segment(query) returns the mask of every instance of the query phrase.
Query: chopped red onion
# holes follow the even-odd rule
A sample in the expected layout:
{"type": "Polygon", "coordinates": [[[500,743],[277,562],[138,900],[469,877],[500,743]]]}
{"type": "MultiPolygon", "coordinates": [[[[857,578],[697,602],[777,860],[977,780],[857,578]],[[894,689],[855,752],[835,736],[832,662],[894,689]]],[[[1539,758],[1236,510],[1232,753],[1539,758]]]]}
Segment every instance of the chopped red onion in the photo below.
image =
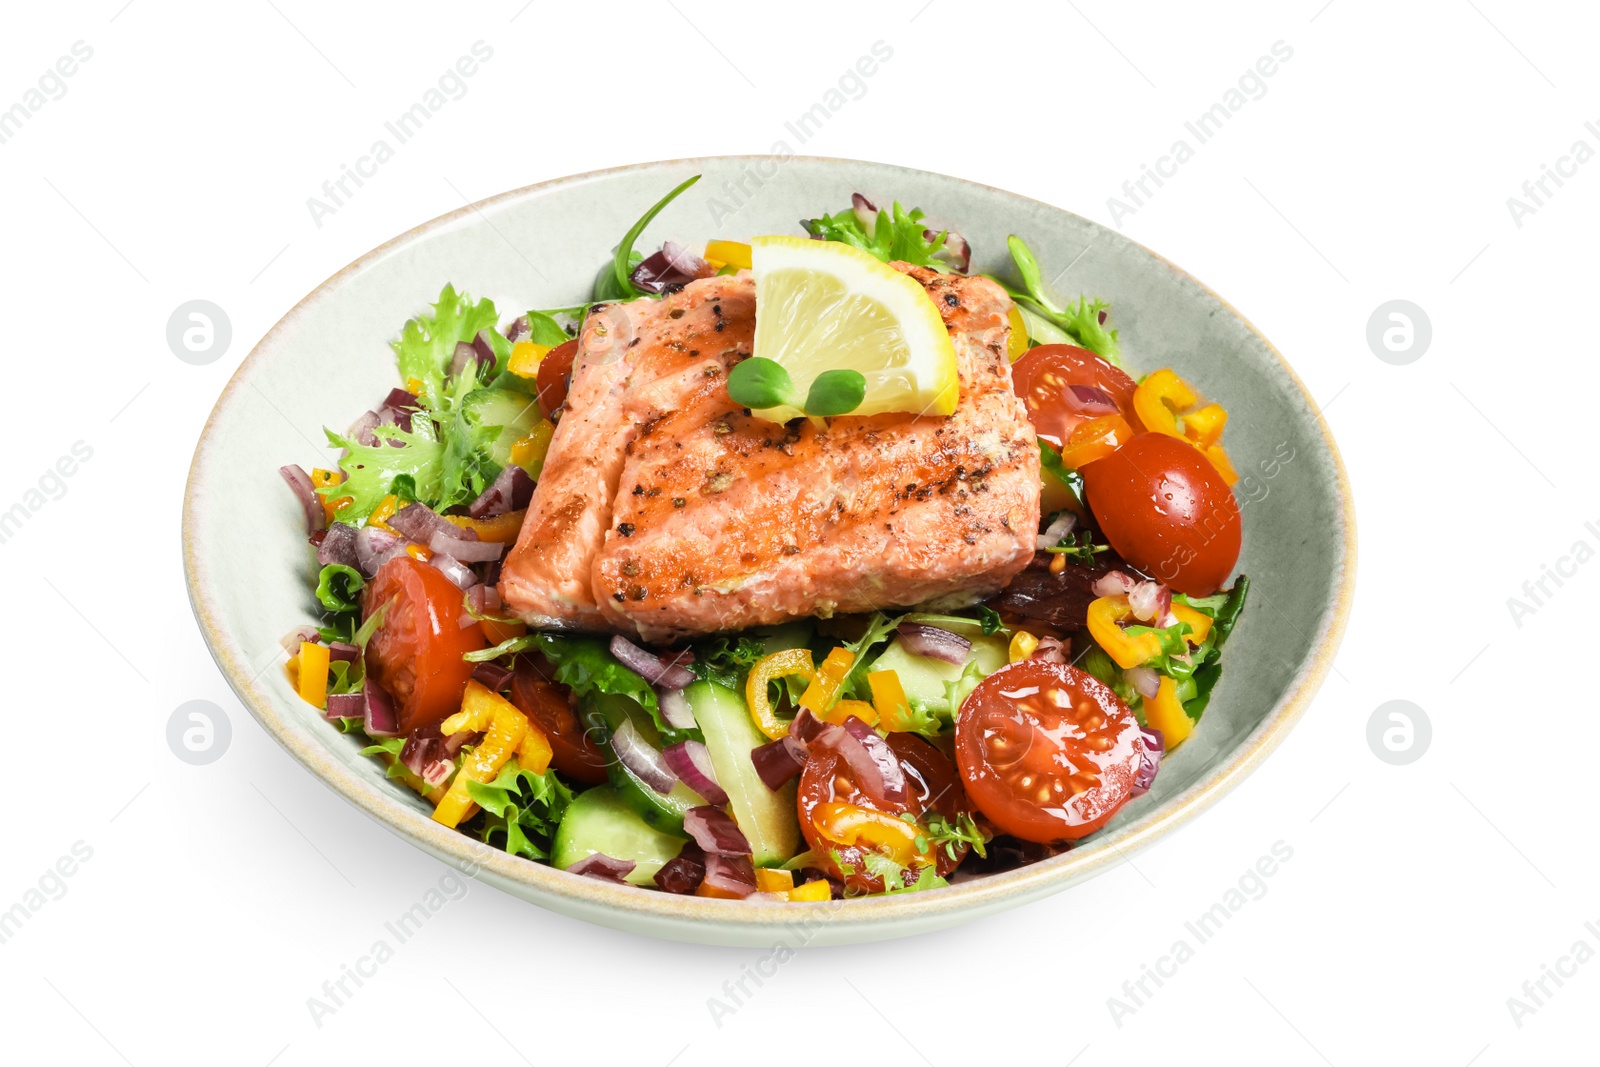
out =
{"type": "Polygon", "coordinates": [[[661,250],[647,257],[636,266],[629,277],[636,287],[646,292],[661,294],[673,292],[697,279],[712,276],[717,272],[704,259],[682,247],[667,241],[661,250]]]}
{"type": "Polygon", "coordinates": [[[416,729],[407,738],[400,755],[401,763],[430,786],[437,786],[449,778],[454,769],[453,753],[445,752],[445,743],[436,726],[416,729]]]}
{"type": "Polygon", "coordinates": [[[443,749],[446,755],[453,758],[460,749],[471,740],[479,735],[470,730],[464,730],[443,739],[443,749]]]}
{"type": "Polygon", "coordinates": [[[1143,667],[1124,668],[1123,676],[1141,696],[1148,700],[1155,697],[1159,688],[1160,675],[1151,668],[1143,667]]]}
{"type": "Polygon", "coordinates": [[[1140,764],[1135,776],[1132,789],[1132,796],[1140,796],[1148,791],[1158,772],[1165,750],[1163,734],[1158,730],[1146,727],[1141,730],[1142,737],[1140,764]]]}
{"type": "Polygon", "coordinates": [[[751,750],[751,760],[758,775],[769,790],[775,792],[801,774],[806,758],[805,747],[793,736],[781,738],[751,750]]]}
{"type": "MultiPolygon", "coordinates": [[[[966,273],[970,267],[971,248],[969,243],[961,234],[947,230],[945,244],[935,256],[949,263],[959,273],[966,273]]],[[[924,229],[924,239],[930,242],[938,236],[938,231],[924,229]]]]}
{"type": "Polygon", "coordinates": [[[684,652],[674,653],[671,661],[667,661],[639,647],[620,635],[614,635],[609,646],[612,654],[620,663],[639,674],[653,684],[672,689],[680,689],[694,682],[696,677],[688,669],[678,664],[692,662],[692,653],[684,652]]]}
{"type": "Polygon", "coordinates": [[[1162,584],[1151,581],[1139,582],[1128,594],[1130,607],[1135,617],[1146,623],[1154,623],[1166,614],[1171,602],[1171,590],[1162,584]]]}
{"type": "Polygon", "coordinates": [[[316,643],[320,638],[316,628],[308,626],[301,626],[288,632],[280,638],[280,644],[289,655],[293,656],[299,654],[301,643],[308,642],[316,643]]]}
{"type": "Polygon", "coordinates": [[[680,894],[691,894],[698,888],[705,875],[706,865],[706,854],[693,840],[685,843],[677,856],[663,865],[654,877],[655,884],[665,892],[680,894]]]}
{"type": "MultiPolygon", "coordinates": [[[[805,749],[831,727],[827,724],[816,718],[809,709],[801,708],[790,722],[789,735],[805,749]]],[[[808,754],[803,750],[802,755],[808,754]]]]}
{"type": "Polygon", "coordinates": [[[671,726],[678,729],[696,729],[698,725],[688,700],[682,689],[658,689],[658,706],[664,720],[671,726]]]}
{"type": "Polygon", "coordinates": [[[1062,663],[1067,663],[1066,646],[1059,638],[1049,635],[1040,637],[1039,642],[1030,658],[1047,662],[1062,663]]]}
{"type": "Polygon", "coordinates": [[[752,850],[747,838],[730,816],[720,808],[707,805],[694,807],[685,812],[683,820],[684,830],[710,856],[751,856],[752,850]]]}
{"type": "Polygon", "coordinates": [[[679,780],[664,759],[662,753],[643,738],[631,720],[625,719],[611,736],[611,746],[619,761],[638,778],[658,793],[664,795],[670,793],[679,780]]]}
{"type": "Polygon", "coordinates": [[[728,795],[717,781],[708,748],[702,741],[686,740],[667,747],[662,754],[666,764],[687,786],[713,805],[728,804],[728,795]]]}
{"type": "Polygon", "coordinates": [[[530,335],[531,331],[531,325],[527,315],[522,315],[513,320],[507,329],[505,335],[509,342],[514,343],[530,335]]]}
{"type": "Polygon", "coordinates": [[[362,689],[364,728],[367,734],[372,737],[393,737],[399,735],[398,716],[390,694],[371,678],[367,678],[362,689]]]}
{"type": "Polygon", "coordinates": [[[435,532],[426,544],[433,553],[448,555],[464,563],[486,562],[499,559],[507,547],[500,542],[471,540],[451,536],[442,532],[435,532]]]}
{"type": "Polygon", "coordinates": [[[481,583],[468,588],[466,595],[466,603],[471,610],[481,616],[497,614],[505,606],[494,585],[481,583]]]}
{"type": "Polygon", "coordinates": [[[471,342],[479,362],[487,370],[492,371],[498,362],[490,336],[490,331],[486,328],[478,333],[471,342]]]}
{"type": "Polygon", "coordinates": [[[878,213],[876,206],[861,193],[852,193],[852,210],[870,237],[874,230],[878,213]]]}
{"type": "Polygon", "coordinates": [[[1037,536],[1036,549],[1042,551],[1058,545],[1063,537],[1072,532],[1077,522],[1076,516],[1070,511],[1063,511],[1056,519],[1037,536]]]}
{"type": "Polygon", "coordinates": [[[599,852],[595,852],[567,868],[568,873],[590,877],[622,885],[628,884],[625,879],[638,866],[635,860],[619,860],[599,852]]]}
{"type": "Polygon", "coordinates": [[[915,623],[902,622],[897,628],[902,644],[912,653],[939,659],[957,665],[964,664],[972,647],[970,640],[947,630],[915,623]]]}
{"type": "Polygon", "coordinates": [[[1093,593],[1098,597],[1109,597],[1131,593],[1138,582],[1125,573],[1118,570],[1112,570],[1096,579],[1091,588],[1093,593]]]}
{"type": "Polygon", "coordinates": [[[361,651],[356,645],[343,642],[333,642],[329,644],[330,656],[330,661],[354,662],[359,656],[361,651]]]}
{"type": "Polygon", "coordinates": [[[397,533],[369,524],[358,529],[355,540],[355,550],[359,568],[365,577],[372,578],[383,564],[396,555],[404,553],[405,542],[397,533]]]}
{"type": "Polygon", "coordinates": [[[811,747],[832,750],[847,764],[861,789],[892,803],[904,801],[907,795],[907,785],[904,771],[897,756],[880,735],[871,727],[855,716],[847,716],[842,726],[828,725],[811,743],[811,747]]]}
{"type": "Polygon", "coordinates": [[[496,517],[529,506],[535,485],[534,480],[519,464],[509,464],[501,470],[495,481],[478,496],[468,507],[469,516],[479,519],[496,517]]]}
{"type": "Polygon", "coordinates": [[[477,664],[471,677],[492,692],[500,692],[508,685],[514,674],[512,670],[493,663],[486,662],[477,664]]]}
{"type": "Polygon", "coordinates": [[[345,435],[346,439],[360,445],[373,446],[377,445],[377,437],[374,431],[382,421],[379,412],[368,410],[347,428],[345,435]]]}
{"type": "Polygon", "coordinates": [[[324,717],[330,721],[341,719],[363,717],[365,709],[365,699],[362,693],[348,693],[344,694],[328,694],[324,717]]]}
{"type": "MultiPolygon", "coordinates": [[[[475,373],[479,373],[484,368],[492,369],[496,363],[491,348],[486,361],[483,353],[474,342],[458,342],[447,370],[447,377],[455,377],[476,363],[475,373]]],[[[483,347],[488,348],[487,341],[483,347]]]]}
{"type": "Polygon", "coordinates": [[[415,542],[426,545],[436,533],[464,540],[476,540],[477,536],[474,531],[450,522],[423,503],[411,503],[400,509],[387,520],[387,524],[398,533],[415,542]]]}
{"type": "Polygon", "coordinates": [[[320,566],[337,564],[356,568],[359,562],[356,550],[357,528],[343,522],[335,522],[329,526],[317,550],[317,559],[320,566]]]}
{"type": "Polygon", "coordinates": [[[309,475],[298,465],[290,464],[279,468],[279,472],[294,493],[302,507],[308,534],[324,529],[326,518],[320,497],[316,493],[309,475]]]}
{"type": "Polygon", "coordinates": [[[1109,394],[1095,386],[1076,384],[1071,384],[1061,395],[1066,407],[1074,413],[1093,417],[1120,414],[1120,409],[1116,402],[1109,394]]]}
{"type": "MultiPolygon", "coordinates": [[[[466,564],[445,553],[436,552],[429,558],[428,563],[438,569],[458,587],[464,590],[477,584],[477,576],[466,564]]],[[[476,620],[463,611],[463,617],[469,620],[468,625],[476,620]]],[[[461,628],[467,628],[464,624],[461,628]]]]}
{"type": "Polygon", "coordinates": [[[753,864],[749,856],[731,856],[708,854],[705,858],[705,873],[702,881],[704,885],[723,892],[734,894],[742,898],[748,896],[756,890],[753,864]]]}

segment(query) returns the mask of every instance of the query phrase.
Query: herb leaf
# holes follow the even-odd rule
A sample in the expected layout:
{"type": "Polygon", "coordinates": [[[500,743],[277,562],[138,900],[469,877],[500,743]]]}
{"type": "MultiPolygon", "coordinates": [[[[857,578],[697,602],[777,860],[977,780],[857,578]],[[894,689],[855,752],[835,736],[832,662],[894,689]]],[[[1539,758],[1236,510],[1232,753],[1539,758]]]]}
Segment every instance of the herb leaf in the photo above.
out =
{"type": "Polygon", "coordinates": [[[761,357],[751,357],[742,361],[729,373],[727,386],[730,397],[743,407],[757,410],[783,406],[798,406],[792,379],[786,370],[775,361],[761,357]]]}
{"type": "Polygon", "coordinates": [[[805,401],[804,410],[808,415],[826,417],[843,415],[858,408],[864,399],[866,388],[866,380],[860,372],[852,369],[835,369],[820,374],[813,381],[805,401]]]}
{"type": "MultiPolygon", "coordinates": [[[[634,250],[634,244],[642,232],[657,215],[678,196],[698,181],[701,176],[697,174],[684,181],[668,193],[644,214],[628,231],[614,254],[611,272],[617,295],[612,298],[634,298],[648,294],[634,286],[630,277],[633,268],[640,260],[634,250]]],[[[597,285],[596,299],[605,299],[597,285]]]]}
{"type": "Polygon", "coordinates": [[[320,572],[315,594],[325,609],[334,612],[356,611],[360,606],[359,594],[366,584],[364,577],[355,569],[346,565],[334,563],[323,566],[320,572]]]}
{"type": "MultiPolygon", "coordinates": [[[[1079,345],[1093,352],[1115,366],[1121,367],[1116,330],[1106,328],[1110,306],[1099,300],[1083,297],[1065,306],[1058,305],[1045,289],[1040,266],[1028,245],[1018,236],[1010,235],[1006,243],[1023,283],[1023,289],[1005,286],[1023,311],[1059,330],[1079,345]]],[[[1048,342],[1051,338],[1034,336],[1030,326],[1030,335],[1033,339],[1048,342]]]]}

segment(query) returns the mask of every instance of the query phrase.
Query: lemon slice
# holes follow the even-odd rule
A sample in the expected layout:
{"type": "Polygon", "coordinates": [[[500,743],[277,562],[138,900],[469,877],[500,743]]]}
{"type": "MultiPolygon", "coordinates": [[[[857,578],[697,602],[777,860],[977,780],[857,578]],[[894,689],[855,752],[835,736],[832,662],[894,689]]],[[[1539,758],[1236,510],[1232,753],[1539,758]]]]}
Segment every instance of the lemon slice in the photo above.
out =
{"type": "MultiPolygon", "coordinates": [[[[848,244],[785,236],[763,236],[751,241],[757,305],[753,355],[774,361],[790,375],[796,397],[805,397],[817,376],[832,370],[856,370],[867,380],[863,402],[850,414],[863,415],[890,412],[949,415],[956,409],[959,392],[957,361],[951,339],[939,312],[919,282],[848,244]]],[[[760,409],[756,414],[773,421],[785,421],[806,413],[793,406],[760,409]]]]}

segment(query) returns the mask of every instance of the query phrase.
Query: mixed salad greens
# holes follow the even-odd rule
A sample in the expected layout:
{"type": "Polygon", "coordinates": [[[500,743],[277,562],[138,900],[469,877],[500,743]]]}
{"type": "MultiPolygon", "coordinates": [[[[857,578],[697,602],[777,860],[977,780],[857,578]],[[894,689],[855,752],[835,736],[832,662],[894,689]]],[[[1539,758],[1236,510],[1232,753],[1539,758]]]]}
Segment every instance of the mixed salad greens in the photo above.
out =
{"type": "MultiPolygon", "coordinates": [[[[923,890],[1053,854],[1096,830],[1152,784],[1163,756],[1190,737],[1219,680],[1221,651],[1245,604],[1247,578],[1223,588],[1239,556],[1239,513],[1229,488],[1236,477],[1220,441],[1227,414],[1168,369],[1134,380],[1124,371],[1109,306],[1090,297],[1058,302],[1024,240],[1010,238],[1011,352],[1013,384],[1040,438],[1043,517],[1033,564],[986,604],[949,613],[909,612],[818,618],[647,649],[625,637],[533,631],[507,612],[496,589],[502,554],[517,538],[562,409],[583,316],[595,302],[659,298],[702,278],[750,268],[749,245],[712,240],[701,255],[669,242],[647,256],[634,248],[644,229],[694,178],[671,190],[626,233],[582,305],[504,315],[493,302],[445,286],[432,308],[403,324],[393,344],[400,385],[343,433],[326,432],[338,462],[326,469],[281,468],[303,507],[318,565],[311,583],[321,623],[288,636],[288,676],[300,695],[433,807],[433,818],[515,855],[611,881],[706,897],[810,900],[923,890]],[[1154,497],[1181,482],[1190,512],[1177,518],[1154,497]]],[[[966,240],[895,201],[882,210],[858,194],[849,209],[801,222],[813,239],[847,244],[878,259],[965,274],[973,256],[966,240]]],[[[860,403],[858,384],[843,371],[801,400],[753,358],[727,383],[735,401],[755,409],[793,400],[811,416],[841,416],[860,403]]]]}

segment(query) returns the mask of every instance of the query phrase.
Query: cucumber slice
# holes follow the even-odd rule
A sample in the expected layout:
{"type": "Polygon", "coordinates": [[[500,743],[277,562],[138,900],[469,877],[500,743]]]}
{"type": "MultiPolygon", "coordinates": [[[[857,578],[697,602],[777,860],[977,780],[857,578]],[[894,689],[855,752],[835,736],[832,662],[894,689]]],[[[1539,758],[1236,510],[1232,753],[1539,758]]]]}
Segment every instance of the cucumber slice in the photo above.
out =
{"type": "Polygon", "coordinates": [[[473,390],[462,402],[462,408],[467,420],[476,428],[499,427],[496,438],[489,446],[488,451],[494,462],[503,467],[509,464],[511,449],[515,442],[529,433],[540,418],[539,408],[533,398],[526,394],[495,388],[473,390]]]}
{"type": "MultiPolygon", "coordinates": [[[[707,802],[681,781],[665,796],[639,778],[614,756],[607,741],[604,745],[608,759],[608,780],[618,796],[648,824],[669,834],[683,834],[683,814],[690,808],[703,805],[707,802]]],[[[602,726],[607,737],[618,728],[625,719],[631,720],[645,741],[659,748],[662,741],[648,715],[630,698],[605,694],[597,697],[587,715],[592,726],[602,726]]]]}
{"type": "MultiPolygon", "coordinates": [[[[966,670],[966,664],[953,664],[946,661],[909,652],[898,637],[869,667],[869,671],[894,670],[914,708],[950,711],[946,684],[958,681],[966,670]]],[[[1006,639],[998,635],[974,636],[967,663],[975,663],[985,677],[1008,663],[1008,645],[1006,639]]]]}
{"type": "Polygon", "coordinates": [[[792,782],[776,792],[769,790],[755,770],[749,753],[770,740],[755,727],[744,699],[731,690],[711,682],[700,681],[685,688],[685,695],[704,735],[717,779],[729,796],[732,815],[752,846],[754,863],[758,866],[775,866],[794,856],[801,847],[796,805],[796,786],[792,782]]]}
{"type": "Polygon", "coordinates": [[[634,885],[649,886],[662,866],[677,856],[685,841],[650,826],[608,786],[596,786],[577,796],[566,811],[555,836],[552,858],[553,865],[564,870],[595,853],[602,853],[617,860],[632,861],[637,864],[626,880],[634,885]]]}

